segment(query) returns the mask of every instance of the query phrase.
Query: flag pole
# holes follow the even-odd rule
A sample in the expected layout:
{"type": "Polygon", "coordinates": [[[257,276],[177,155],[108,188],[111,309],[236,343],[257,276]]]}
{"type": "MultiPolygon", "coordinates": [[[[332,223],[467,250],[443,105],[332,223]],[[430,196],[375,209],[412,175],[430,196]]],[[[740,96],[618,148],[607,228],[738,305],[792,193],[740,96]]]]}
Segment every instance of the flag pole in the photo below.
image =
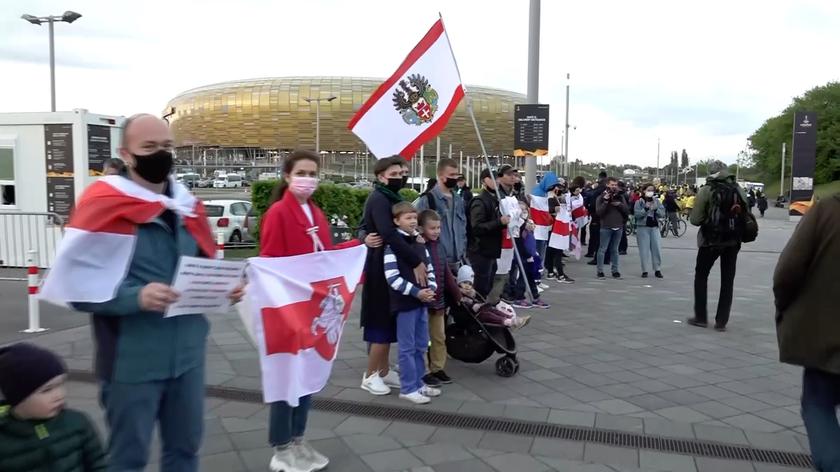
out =
{"type": "MultiPolygon", "coordinates": [[[[461,84],[464,89],[467,110],[475,129],[486,167],[494,184],[496,196],[501,204],[502,199],[497,180],[495,174],[492,172],[489,157],[476,119],[474,113],[471,98],[466,88],[463,84],[457,60],[452,49],[452,45],[446,29],[445,24],[443,29],[446,36],[452,58],[461,84]]],[[[514,242],[513,247],[516,260],[518,264],[522,277],[525,278],[526,293],[529,299],[533,302],[535,298],[531,292],[523,262],[520,256],[517,245],[514,242]]],[[[439,13],[440,20],[443,25],[442,14],[439,13]]],[[[493,274],[495,280],[496,274],[493,274]]]]}

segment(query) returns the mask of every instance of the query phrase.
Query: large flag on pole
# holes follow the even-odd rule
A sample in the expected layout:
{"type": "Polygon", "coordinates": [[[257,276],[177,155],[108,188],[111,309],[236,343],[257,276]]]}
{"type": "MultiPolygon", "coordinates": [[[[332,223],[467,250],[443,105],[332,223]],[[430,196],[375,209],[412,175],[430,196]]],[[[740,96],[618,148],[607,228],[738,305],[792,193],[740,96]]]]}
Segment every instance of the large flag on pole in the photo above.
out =
{"type": "Polygon", "coordinates": [[[380,85],[349,122],[348,128],[363,141],[378,159],[397,154],[409,160],[424,143],[436,137],[444,128],[464,95],[459,73],[442,20],[438,20],[409,54],[393,75],[380,85]]]}
{"type": "Polygon", "coordinates": [[[343,329],[347,319],[355,290],[361,279],[366,257],[366,246],[358,245],[347,249],[317,252],[298,256],[271,258],[250,258],[247,270],[249,282],[247,293],[251,314],[249,332],[254,334],[260,355],[264,399],[266,403],[284,401],[297,407],[299,398],[322,390],[328,381],[343,329]]]}

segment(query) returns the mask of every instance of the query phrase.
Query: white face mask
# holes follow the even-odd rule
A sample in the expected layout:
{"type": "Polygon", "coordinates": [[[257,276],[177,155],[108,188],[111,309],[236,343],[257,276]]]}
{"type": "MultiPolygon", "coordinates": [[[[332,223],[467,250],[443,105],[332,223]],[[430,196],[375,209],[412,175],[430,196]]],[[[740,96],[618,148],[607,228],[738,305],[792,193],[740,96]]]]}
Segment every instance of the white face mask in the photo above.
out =
{"type": "Polygon", "coordinates": [[[652,191],[648,191],[644,193],[647,198],[652,198],[654,196],[654,192],[652,191]]]}

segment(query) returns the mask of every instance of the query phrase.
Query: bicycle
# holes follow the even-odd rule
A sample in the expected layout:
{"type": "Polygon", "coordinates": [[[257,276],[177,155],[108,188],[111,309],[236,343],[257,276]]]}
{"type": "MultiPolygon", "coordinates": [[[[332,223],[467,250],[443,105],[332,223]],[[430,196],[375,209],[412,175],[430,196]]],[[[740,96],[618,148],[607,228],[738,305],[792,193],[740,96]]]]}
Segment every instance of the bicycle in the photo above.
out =
{"type": "Polygon", "coordinates": [[[680,237],[684,235],[687,230],[687,223],[684,219],[680,217],[676,222],[671,222],[670,218],[666,217],[659,221],[659,228],[661,237],[666,238],[670,232],[676,237],[680,237]]]}

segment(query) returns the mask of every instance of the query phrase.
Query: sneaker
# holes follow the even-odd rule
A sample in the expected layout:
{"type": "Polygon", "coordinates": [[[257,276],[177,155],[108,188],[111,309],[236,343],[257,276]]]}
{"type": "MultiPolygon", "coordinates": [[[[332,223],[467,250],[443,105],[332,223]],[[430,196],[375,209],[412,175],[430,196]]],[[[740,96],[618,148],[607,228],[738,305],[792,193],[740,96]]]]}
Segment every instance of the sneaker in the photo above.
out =
{"type": "Polygon", "coordinates": [[[554,272],[548,272],[545,277],[547,278],[545,279],[552,279],[556,277],[556,273],[554,272]]]}
{"type": "Polygon", "coordinates": [[[433,387],[427,386],[423,386],[419,391],[420,394],[424,396],[429,398],[436,397],[440,396],[442,392],[441,390],[433,387]]]}
{"type": "Polygon", "coordinates": [[[551,287],[543,282],[541,282],[538,286],[538,288],[540,288],[544,290],[549,288],[551,287]]]}
{"type": "Polygon", "coordinates": [[[591,265],[593,266],[597,265],[597,260],[595,259],[592,260],[587,263],[587,265],[591,265]]]}
{"type": "Polygon", "coordinates": [[[655,277],[661,279],[664,277],[661,271],[655,271],[655,277]]]}
{"type": "Polygon", "coordinates": [[[538,293],[540,294],[544,292],[546,290],[538,285],[537,288],[538,293]]]}
{"type": "Polygon", "coordinates": [[[612,275],[613,278],[616,279],[622,279],[622,277],[620,273],[618,272],[613,272],[612,275]]]}
{"type": "Polygon", "coordinates": [[[514,307],[516,308],[520,308],[524,309],[531,308],[531,303],[524,299],[520,299],[512,302],[507,302],[510,304],[514,307]]]}
{"type": "Polygon", "coordinates": [[[434,374],[430,373],[423,376],[422,380],[424,384],[433,387],[439,387],[441,384],[441,382],[434,374]]]}
{"type": "Polygon", "coordinates": [[[527,315],[523,315],[525,316],[518,316],[512,326],[513,329],[516,330],[520,329],[524,327],[530,322],[531,316],[527,315]]]}
{"type": "Polygon", "coordinates": [[[708,327],[708,323],[699,321],[695,318],[691,317],[686,320],[686,322],[690,325],[702,328],[706,328],[708,327]]]}
{"type": "Polygon", "coordinates": [[[325,469],[329,464],[329,459],[325,456],[314,449],[307,441],[302,441],[299,443],[295,444],[290,448],[294,449],[298,459],[298,463],[304,470],[315,471],[319,471],[325,469]]]}
{"type": "Polygon", "coordinates": [[[307,467],[308,464],[301,463],[301,457],[296,448],[292,446],[287,446],[282,448],[276,448],[273,456],[270,461],[269,468],[272,472],[309,472],[311,469],[307,467]]]}
{"type": "Polygon", "coordinates": [[[439,380],[441,384],[451,384],[454,380],[446,374],[443,370],[442,370],[435,372],[433,375],[439,380]]]}
{"type": "Polygon", "coordinates": [[[549,309],[550,305],[540,299],[536,299],[532,304],[532,308],[543,309],[549,309]]]}
{"type": "Polygon", "coordinates": [[[714,329],[719,332],[726,332],[727,329],[726,329],[725,325],[723,325],[715,324],[714,329]]]}
{"type": "Polygon", "coordinates": [[[621,251],[620,250],[619,255],[624,256],[626,256],[627,255],[627,251],[621,251]]]}
{"type": "Polygon", "coordinates": [[[388,374],[382,377],[384,384],[389,387],[399,389],[401,385],[398,372],[391,367],[388,374]]]}
{"type": "Polygon", "coordinates": [[[508,304],[513,305],[515,301],[511,298],[504,295],[503,294],[500,298],[500,300],[508,304]]]}
{"type": "Polygon", "coordinates": [[[373,395],[382,396],[390,394],[391,388],[387,386],[379,375],[379,371],[367,376],[363,375],[363,380],[361,386],[362,389],[367,391],[373,395]]]}
{"type": "Polygon", "coordinates": [[[422,404],[427,404],[431,401],[430,398],[422,394],[420,390],[407,394],[400,394],[398,398],[407,400],[415,404],[421,405],[422,404]]]}
{"type": "Polygon", "coordinates": [[[561,275],[556,278],[556,279],[559,283],[568,284],[574,284],[575,280],[570,277],[566,275],[561,275]]]}
{"type": "Polygon", "coordinates": [[[605,278],[605,274],[602,272],[598,272],[597,274],[597,278],[600,280],[604,280],[605,278]]]}

